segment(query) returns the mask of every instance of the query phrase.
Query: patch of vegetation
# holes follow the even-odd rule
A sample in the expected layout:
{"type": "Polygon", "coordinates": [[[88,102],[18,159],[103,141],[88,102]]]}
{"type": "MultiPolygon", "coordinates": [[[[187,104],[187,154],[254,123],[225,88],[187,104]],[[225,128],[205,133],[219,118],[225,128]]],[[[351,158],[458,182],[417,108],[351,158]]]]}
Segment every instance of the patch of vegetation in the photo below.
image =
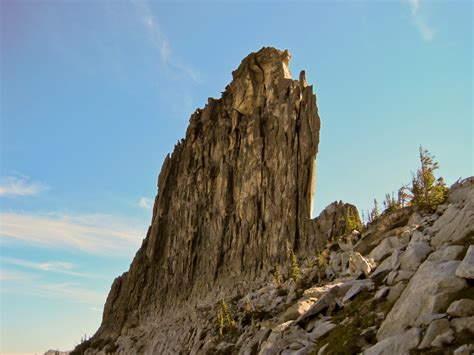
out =
{"type": "Polygon", "coordinates": [[[222,298],[219,302],[218,307],[216,323],[217,323],[217,329],[220,336],[223,336],[225,332],[234,331],[236,327],[236,323],[231,314],[228,305],[222,298]]]}
{"type": "Polygon", "coordinates": [[[353,231],[355,230],[360,231],[361,228],[359,218],[357,218],[352,208],[348,208],[347,211],[345,221],[345,234],[349,234],[353,231]]]}
{"type": "Polygon", "coordinates": [[[338,325],[318,340],[318,346],[311,354],[317,354],[320,348],[328,344],[324,354],[343,354],[360,353],[363,347],[376,343],[376,333],[375,329],[379,327],[383,319],[376,315],[381,312],[385,315],[389,312],[393,305],[393,303],[387,301],[379,303],[373,300],[374,292],[365,290],[355,297],[356,298],[346,305],[336,313],[334,313],[331,322],[338,325]]]}
{"type": "Polygon", "coordinates": [[[422,210],[428,212],[434,212],[437,206],[441,204],[446,200],[447,194],[447,188],[442,177],[435,180],[434,171],[439,168],[438,163],[434,161],[434,157],[425,149],[420,146],[419,155],[421,166],[413,177],[412,179],[411,186],[407,188],[409,197],[412,205],[416,206],[422,210]]]}
{"type": "Polygon", "coordinates": [[[367,217],[367,224],[370,224],[380,217],[380,213],[378,207],[378,203],[376,199],[374,199],[374,205],[372,209],[368,212],[367,217]]]}
{"type": "Polygon", "coordinates": [[[297,283],[300,278],[300,272],[299,267],[298,260],[294,252],[292,251],[290,252],[291,270],[291,275],[292,279],[297,283]]]}
{"type": "Polygon", "coordinates": [[[436,179],[433,172],[439,168],[439,164],[434,161],[434,157],[425,149],[420,146],[419,151],[420,167],[412,177],[411,183],[401,186],[396,197],[393,192],[385,195],[385,199],[383,203],[384,209],[381,214],[378,208],[378,204],[376,199],[374,199],[374,206],[371,210],[367,211],[367,215],[363,214],[363,222],[367,225],[371,224],[381,216],[407,206],[413,206],[424,212],[430,213],[434,212],[439,205],[445,202],[448,190],[442,177],[436,179]]]}
{"type": "Polygon", "coordinates": [[[112,338],[102,338],[96,339],[90,338],[86,340],[83,338],[81,343],[75,347],[73,351],[70,352],[71,355],[83,355],[87,349],[103,350],[107,354],[112,354],[116,352],[118,348],[118,346],[112,338]]]}
{"type": "Polygon", "coordinates": [[[283,282],[283,278],[281,272],[280,272],[278,267],[276,267],[273,273],[273,281],[276,287],[279,288],[280,288],[283,282]]]}

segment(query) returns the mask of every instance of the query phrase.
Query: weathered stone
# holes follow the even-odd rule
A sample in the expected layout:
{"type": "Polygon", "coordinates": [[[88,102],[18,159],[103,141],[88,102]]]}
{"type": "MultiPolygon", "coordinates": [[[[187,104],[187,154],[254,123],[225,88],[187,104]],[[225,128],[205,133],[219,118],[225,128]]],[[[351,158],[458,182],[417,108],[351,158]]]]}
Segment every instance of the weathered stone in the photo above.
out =
{"type": "Polygon", "coordinates": [[[390,290],[390,287],[386,286],[385,286],[381,288],[375,293],[374,298],[375,301],[379,301],[385,298],[388,294],[390,290]]]}
{"type": "Polygon", "coordinates": [[[439,219],[438,218],[431,228],[431,232],[436,232],[436,234],[431,241],[431,245],[435,248],[439,248],[442,244],[447,243],[453,244],[466,238],[474,239],[474,190],[470,190],[467,194],[462,202],[451,204],[439,219]]]}
{"type": "Polygon", "coordinates": [[[457,245],[449,245],[439,250],[437,250],[430,254],[427,260],[433,262],[441,262],[455,260],[459,260],[465,249],[463,246],[457,245]]]}
{"type": "Polygon", "coordinates": [[[240,355],[249,355],[254,354],[256,353],[258,348],[260,348],[261,344],[266,340],[271,333],[273,331],[269,328],[262,328],[257,331],[257,332],[249,341],[242,345],[239,352],[240,355]]]}
{"type": "Polygon", "coordinates": [[[367,289],[373,289],[374,285],[372,281],[373,280],[367,279],[365,280],[356,280],[360,282],[357,282],[353,284],[353,285],[347,292],[344,296],[344,297],[342,301],[344,304],[353,298],[358,294],[364,290],[367,289]]]}
{"type": "Polygon", "coordinates": [[[450,324],[448,320],[446,319],[439,319],[431,322],[427,329],[422,341],[418,347],[420,349],[422,349],[430,347],[433,341],[437,336],[442,334],[448,330],[449,330],[450,324]]]}
{"type": "Polygon", "coordinates": [[[406,283],[402,282],[400,282],[394,285],[395,286],[390,287],[390,290],[387,296],[387,300],[392,303],[399,299],[399,298],[403,291],[406,287],[406,283]]]}
{"type": "Polygon", "coordinates": [[[418,243],[411,244],[407,247],[406,251],[401,255],[400,260],[400,269],[405,270],[411,271],[416,269],[427,256],[431,250],[430,245],[426,242],[416,242],[418,243]]]}
{"type": "Polygon", "coordinates": [[[363,257],[360,253],[356,252],[355,252],[350,255],[349,260],[349,270],[351,274],[356,274],[358,275],[363,273],[367,276],[370,274],[374,266],[373,262],[363,257]]]}
{"type": "Polygon", "coordinates": [[[474,189],[474,177],[468,177],[468,178],[458,181],[451,186],[448,192],[447,202],[450,203],[455,203],[462,202],[466,197],[468,193],[474,189]]]}
{"type": "Polygon", "coordinates": [[[304,299],[295,303],[286,310],[283,316],[283,321],[285,322],[290,320],[294,320],[301,316],[302,315],[315,303],[317,299],[315,298],[311,298],[307,299],[304,299]]]}
{"type": "Polygon", "coordinates": [[[411,227],[415,227],[419,225],[421,223],[422,217],[420,213],[416,212],[414,212],[410,217],[408,221],[407,225],[411,227]]]}
{"type": "Polygon", "coordinates": [[[451,324],[458,333],[459,333],[464,330],[467,330],[471,332],[474,332],[474,316],[472,317],[455,318],[451,320],[451,324]]]}
{"type": "Polygon", "coordinates": [[[449,329],[442,334],[441,334],[436,337],[431,344],[431,346],[436,347],[443,347],[451,344],[454,340],[454,332],[450,329],[449,329]]]}
{"type": "Polygon", "coordinates": [[[430,313],[432,314],[427,314],[422,316],[420,320],[422,326],[423,325],[428,325],[432,322],[436,320],[441,319],[447,317],[447,314],[445,313],[430,313]]]}
{"type": "Polygon", "coordinates": [[[462,299],[455,301],[448,307],[447,312],[450,315],[454,317],[466,317],[474,315],[474,300],[466,299],[462,299]]]}
{"type": "Polygon", "coordinates": [[[400,257],[400,251],[397,249],[393,251],[392,255],[384,260],[375,270],[372,274],[372,277],[375,277],[380,274],[387,272],[389,272],[398,268],[400,264],[400,260],[399,255],[400,257]]]}
{"type": "Polygon", "coordinates": [[[393,251],[395,247],[392,243],[392,238],[387,238],[382,240],[380,244],[377,246],[370,252],[369,257],[372,258],[377,262],[378,262],[388,255],[389,255],[394,252],[393,251]]]}
{"type": "Polygon", "coordinates": [[[414,274],[414,271],[399,270],[395,279],[394,282],[397,283],[401,281],[405,281],[411,279],[411,278],[414,274]]]}
{"type": "Polygon", "coordinates": [[[470,355],[471,353],[471,349],[473,348],[472,344],[465,344],[461,346],[454,350],[453,355],[470,355]]]}
{"type": "Polygon", "coordinates": [[[259,355],[269,355],[278,353],[281,345],[280,343],[283,337],[283,333],[290,328],[292,321],[288,321],[281,324],[274,328],[270,334],[265,342],[263,342],[259,355]]]}
{"type": "Polygon", "coordinates": [[[449,296],[467,287],[465,280],[455,277],[454,273],[459,264],[459,261],[449,261],[440,263],[425,261],[419,268],[402,293],[382,324],[377,334],[377,339],[381,340],[394,335],[402,329],[411,326],[417,326],[421,324],[421,320],[424,315],[432,313],[438,313],[447,308],[449,300],[449,296]]]}
{"type": "MultiPolygon", "coordinates": [[[[360,252],[362,255],[366,255],[384,239],[397,234],[396,228],[399,228],[406,225],[413,211],[413,207],[403,207],[405,208],[398,209],[390,213],[382,215],[381,217],[377,219],[375,223],[369,225],[367,229],[362,234],[361,238],[354,247],[354,251],[360,252]]],[[[400,234],[402,233],[400,229],[400,234]]]]}
{"type": "Polygon", "coordinates": [[[460,264],[456,271],[456,276],[464,278],[473,279],[474,279],[474,245],[470,245],[472,246],[469,246],[468,250],[464,258],[460,264]]]}
{"type": "Polygon", "coordinates": [[[386,338],[380,341],[373,346],[364,351],[364,355],[397,354],[408,354],[409,350],[416,348],[420,341],[421,331],[419,328],[412,328],[404,332],[386,338]]]}
{"type": "Polygon", "coordinates": [[[330,322],[326,321],[319,321],[315,326],[313,330],[309,333],[307,335],[310,340],[315,341],[326,334],[335,327],[336,327],[336,325],[330,322]]]}

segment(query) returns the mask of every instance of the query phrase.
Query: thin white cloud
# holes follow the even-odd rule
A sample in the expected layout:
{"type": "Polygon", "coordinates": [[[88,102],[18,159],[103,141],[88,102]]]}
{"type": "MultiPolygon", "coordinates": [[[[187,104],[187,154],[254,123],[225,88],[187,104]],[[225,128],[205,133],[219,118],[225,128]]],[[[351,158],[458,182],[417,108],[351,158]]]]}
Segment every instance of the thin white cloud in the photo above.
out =
{"type": "Polygon", "coordinates": [[[28,177],[24,176],[6,176],[1,179],[0,186],[0,197],[17,196],[29,196],[36,195],[41,192],[48,188],[45,185],[38,182],[31,182],[28,177]]]}
{"type": "Polygon", "coordinates": [[[30,278],[30,276],[24,273],[16,271],[6,270],[2,268],[0,270],[0,281],[4,282],[7,281],[20,281],[25,280],[30,278]]]}
{"type": "Polygon", "coordinates": [[[1,263],[18,266],[31,269],[40,271],[57,273],[74,276],[92,278],[96,278],[101,277],[95,273],[94,275],[75,271],[75,265],[71,263],[67,262],[59,261],[37,262],[26,260],[14,258],[0,258],[1,263]]]}
{"type": "Polygon", "coordinates": [[[76,302],[90,304],[100,304],[104,302],[106,295],[102,292],[95,291],[83,288],[71,283],[52,283],[50,284],[43,284],[37,286],[37,294],[40,296],[58,298],[63,299],[67,299],[76,302]]]}
{"type": "Polygon", "coordinates": [[[58,214],[0,213],[0,240],[6,240],[11,239],[41,246],[56,248],[76,249],[89,253],[106,255],[128,253],[137,249],[145,235],[146,227],[143,223],[130,219],[98,214],[92,215],[74,215],[58,214]]]}
{"type": "Polygon", "coordinates": [[[436,29],[432,26],[427,23],[426,17],[423,11],[423,7],[422,0],[409,0],[409,5],[411,12],[411,16],[413,24],[417,29],[422,39],[426,41],[432,41],[436,33],[436,29]]]}
{"type": "Polygon", "coordinates": [[[141,197],[138,202],[138,206],[144,209],[150,210],[153,206],[153,200],[145,197],[141,197]]]}
{"type": "Polygon", "coordinates": [[[417,13],[420,7],[420,1],[422,0],[409,0],[409,4],[412,14],[413,14],[417,13]]]}
{"type": "Polygon", "coordinates": [[[170,43],[167,37],[161,28],[152,10],[148,1],[131,0],[131,2],[136,8],[140,21],[146,29],[153,44],[157,49],[161,59],[165,66],[173,69],[178,72],[187,76],[197,83],[202,83],[201,74],[189,66],[183,63],[173,55],[170,43]]]}

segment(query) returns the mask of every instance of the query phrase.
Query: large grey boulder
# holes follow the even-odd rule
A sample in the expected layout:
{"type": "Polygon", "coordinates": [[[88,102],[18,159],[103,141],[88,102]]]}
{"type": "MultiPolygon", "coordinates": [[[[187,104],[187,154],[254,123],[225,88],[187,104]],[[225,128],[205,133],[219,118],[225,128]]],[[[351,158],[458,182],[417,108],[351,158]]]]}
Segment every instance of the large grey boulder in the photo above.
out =
{"type": "Polygon", "coordinates": [[[404,332],[402,331],[395,335],[386,338],[380,341],[373,346],[365,350],[363,354],[366,355],[394,355],[392,354],[403,355],[408,354],[410,350],[416,348],[420,341],[421,335],[421,328],[412,328],[404,332]]]}
{"type": "Polygon", "coordinates": [[[432,342],[434,341],[437,336],[442,334],[448,330],[449,330],[450,326],[450,322],[446,319],[439,319],[431,322],[427,329],[422,341],[417,348],[422,349],[430,347],[432,342]]]}
{"type": "Polygon", "coordinates": [[[405,270],[416,270],[417,268],[430,252],[431,250],[430,245],[426,242],[417,242],[409,245],[404,253],[400,256],[400,269],[405,270]]]}
{"type": "Polygon", "coordinates": [[[468,299],[461,299],[455,301],[448,307],[447,312],[450,315],[454,317],[466,317],[474,315],[474,300],[468,299]]]}
{"type": "Polygon", "coordinates": [[[454,244],[459,241],[461,241],[470,236],[472,241],[474,238],[474,190],[470,189],[464,199],[456,203],[449,205],[448,209],[436,221],[430,229],[430,232],[435,234],[431,241],[431,245],[436,249],[446,243],[454,244]]]}
{"type": "Polygon", "coordinates": [[[464,258],[458,267],[456,271],[456,276],[464,278],[473,279],[474,279],[474,245],[470,245],[468,249],[466,254],[464,258]]]}
{"type": "Polygon", "coordinates": [[[465,280],[455,276],[455,272],[460,262],[458,261],[435,262],[425,261],[419,268],[406,287],[381,325],[377,334],[377,339],[381,340],[396,334],[402,329],[409,327],[418,326],[422,323],[423,316],[433,313],[439,313],[444,310],[449,306],[448,302],[451,295],[467,287],[467,284],[465,280]]]}

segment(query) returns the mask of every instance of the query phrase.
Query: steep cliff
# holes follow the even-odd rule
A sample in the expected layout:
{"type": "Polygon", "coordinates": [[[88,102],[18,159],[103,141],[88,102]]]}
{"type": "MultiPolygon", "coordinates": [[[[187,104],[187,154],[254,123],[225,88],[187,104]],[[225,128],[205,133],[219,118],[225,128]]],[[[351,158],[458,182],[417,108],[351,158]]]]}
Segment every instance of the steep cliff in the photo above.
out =
{"type": "Polygon", "coordinates": [[[315,174],[315,162],[319,141],[320,121],[312,86],[308,86],[303,71],[298,81],[292,80],[288,66],[290,53],[272,48],[263,49],[246,57],[233,74],[233,79],[219,99],[209,99],[207,105],[192,114],[185,138],[177,144],[171,156],[166,157],[158,179],[158,194],[155,201],[151,226],[128,271],[114,281],[107,299],[100,328],[92,339],[81,348],[91,353],[103,349],[127,353],[188,352],[195,342],[195,333],[200,306],[217,302],[219,298],[241,294],[256,287],[271,276],[271,271],[287,263],[289,253],[293,251],[301,257],[311,255],[330,238],[340,234],[345,227],[349,209],[358,216],[354,206],[337,203],[330,205],[318,219],[310,220],[315,174]]]}

